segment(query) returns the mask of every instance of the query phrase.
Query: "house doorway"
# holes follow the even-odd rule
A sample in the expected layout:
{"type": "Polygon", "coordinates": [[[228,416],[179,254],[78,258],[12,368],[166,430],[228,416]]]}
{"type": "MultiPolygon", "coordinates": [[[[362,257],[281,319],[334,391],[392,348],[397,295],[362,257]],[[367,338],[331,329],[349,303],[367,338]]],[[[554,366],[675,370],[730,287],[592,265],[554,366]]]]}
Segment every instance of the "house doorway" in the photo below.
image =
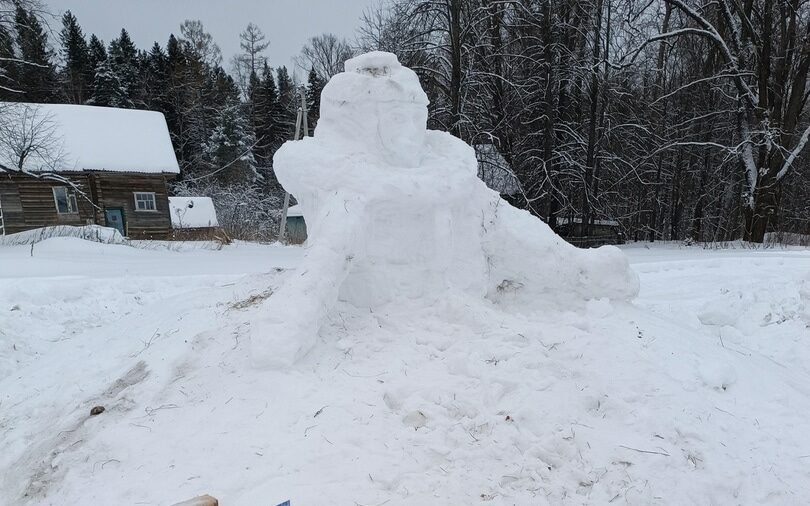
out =
{"type": "Polygon", "coordinates": [[[117,229],[121,233],[122,237],[126,235],[125,230],[125,224],[123,212],[123,209],[119,208],[105,208],[105,216],[106,226],[117,229]]]}

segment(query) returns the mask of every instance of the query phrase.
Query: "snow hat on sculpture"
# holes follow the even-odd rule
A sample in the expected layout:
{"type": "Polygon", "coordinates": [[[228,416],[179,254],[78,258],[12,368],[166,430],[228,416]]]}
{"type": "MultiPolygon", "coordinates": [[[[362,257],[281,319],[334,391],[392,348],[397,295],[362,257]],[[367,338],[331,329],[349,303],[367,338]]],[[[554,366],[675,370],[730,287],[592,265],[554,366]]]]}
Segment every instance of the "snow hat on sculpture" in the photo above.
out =
{"type": "Polygon", "coordinates": [[[322,90],[319,120],[315,136],[326,141],[379,150],[377,154],[381,155],[388,164],[399,167],[413,167],[418,165],[423,151],[426,131],[428,98],[422,89],[417,75],[410,69],[402,66],[393,53],[371,52],[345,61],[345,72],[335,75],[322,90]]]}
{"type": "Polygon", "coordinates": [[[542,221],[509,205],[477,177],[477,161],[473,148],[448,133],[426,130],[428,101],[413,71],[400,65],[394,54],[374,52],[346,61],[346,71],[333,77],[322,92],[320,118],[314,137],[287,143],[274,155],[274,170],[281,184],[298,199],[308,227],[308,245],[300,267],[262,306],[262,319],[251,326],[251,353],[256,366],[286,367],[313,349],[319,329],[338,300],[373,312],[391,302],[406,300],[428,307],[439,299],[471,298],[509,301],[508,307],[572,307],[591,297],[626,300],[636,295],[639,283],[622,252],[612,247],[580,251],[558,237],[542,221]]]}

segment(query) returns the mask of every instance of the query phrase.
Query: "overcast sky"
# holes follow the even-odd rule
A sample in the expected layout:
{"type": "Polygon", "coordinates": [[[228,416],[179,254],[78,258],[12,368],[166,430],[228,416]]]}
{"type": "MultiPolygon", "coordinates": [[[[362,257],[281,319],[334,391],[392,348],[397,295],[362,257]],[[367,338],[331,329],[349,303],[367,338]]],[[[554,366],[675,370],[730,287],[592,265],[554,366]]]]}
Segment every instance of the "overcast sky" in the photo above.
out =
{"type": "MultiPolygon", "coordinates": [[[[170,33],[179,34],[179,26],[184,19],[200,19],[222,50],[225,66],[229,71],[231,57],[239,51],[238,35],[250,21],[263,30],[271,44],[266,52],[271,66],[292,65],[291,58],[299,53],[301,47],[309,37],[325,32],[332,32],[351,41],[363,10],[376,0],[44,0],[53,13],[60,16],[67,9],[74,13],[87,36],[94,33],[106,43],[117,36],[122,28],[126,28],[139,48],[147,49],[157,40],[164,48],[170,33]]],[[[51,27],[58,32],[61,22],[57,19],[51,27]]]]}

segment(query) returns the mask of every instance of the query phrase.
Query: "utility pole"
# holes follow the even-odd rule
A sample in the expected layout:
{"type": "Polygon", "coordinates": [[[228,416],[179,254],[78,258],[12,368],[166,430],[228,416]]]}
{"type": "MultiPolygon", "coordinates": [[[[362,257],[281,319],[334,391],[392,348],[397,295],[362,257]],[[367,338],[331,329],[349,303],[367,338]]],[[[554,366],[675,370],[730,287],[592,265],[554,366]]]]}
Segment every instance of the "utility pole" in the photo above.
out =
{"type": "MultiPolygon", "coordinates": [[[[300,92],[301,104],[297,111],[297,115],[294,136],[292,140],[297,141],[299,139],[303,129],[303,136],[308,138],[309,134],[307,115],[306,95],[304,87],[300,87],[300,92]]],[[[280,242],[286,243],[285,237],[286,231],[286,226],[288,210],[289,206],[290,194],[285,190],[284,200],[278,238],[280,242]]]]}

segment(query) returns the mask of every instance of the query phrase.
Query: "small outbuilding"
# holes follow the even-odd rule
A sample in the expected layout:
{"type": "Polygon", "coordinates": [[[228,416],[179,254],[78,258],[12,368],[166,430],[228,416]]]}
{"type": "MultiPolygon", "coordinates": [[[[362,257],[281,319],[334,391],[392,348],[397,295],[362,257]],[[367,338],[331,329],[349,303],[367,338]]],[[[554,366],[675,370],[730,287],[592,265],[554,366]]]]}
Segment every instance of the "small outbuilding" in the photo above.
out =
{"type": "Polygon", "coordinates": [[[213,200],[209,197],[169,197],[169,205],[174,238],[181,239],[208,239],[217,236],[221,233],[213,200]]]}
{"type": "Polygon", "coordinates": [[[297,204],[288,208],[287,213],[286,231],[287,235],[287,239],[290,244],[303,244],[307,238],[307,230],[305,221],[301,209],[297,204]]]}
{"type": "Polygon", "coordinates": [[[556,232],[568,242],[580,247],[596,247],[609,244],[624,244],[625,238],[620,225],[618,221],[607,219],[596,219],[592,220],[587,228],[587,234],[581,217],[576,216],[572,217],[562,217],[558,216],[556,219],[556,232]]]}
{"type": "Polygon", "coordinates": [[[9,234],[47,226],[95,224],[114,228],[130,238],[167,238],[172,230],[168,196],[168,183],[180,173],[164,116],[159,112],[64,104],[26,104],[0,103],[0,233],[9,234]],[[37,148],[31,151],[26,142],[37,148]],[[21,152],[27,152],[21,163],[21,152]]]}

